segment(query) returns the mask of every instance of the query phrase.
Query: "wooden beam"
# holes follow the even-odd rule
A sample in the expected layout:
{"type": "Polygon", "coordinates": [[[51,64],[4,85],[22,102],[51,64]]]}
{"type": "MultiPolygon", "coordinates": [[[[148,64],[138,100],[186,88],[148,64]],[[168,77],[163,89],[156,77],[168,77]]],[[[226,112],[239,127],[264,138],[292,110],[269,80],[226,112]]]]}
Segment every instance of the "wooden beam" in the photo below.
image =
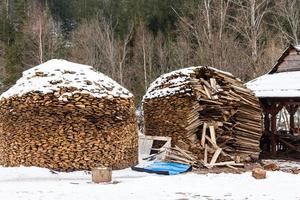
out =
{"type": "Polygon", "coordinates": [[[201,146],[204,147],[205,141],[206,131],[207,127],[207,123],[204,122],[203,127],[201,141],[201,146]]]}
{"type": "Polygon", "coordinates": [[[216,136],[215,132],[214,125],[210,125],[209,127],[211,140],[213,141],[213,143],[217,144],[216,140],[216,136]]]}
{"type": "Polygon", "coordinates": [[[209,164],[211,166],[213,166],[216,162],[222,150],[221,148],[218,148],[215,152],[209,164]]]}
{"type": "Polygon", "coordinates": [[[297,147],[293,145],[281,138],[279,138],[279,141],[283,143],[292,149],[298,152],[299,154],[300,152],[300,151],[297,147]]]}

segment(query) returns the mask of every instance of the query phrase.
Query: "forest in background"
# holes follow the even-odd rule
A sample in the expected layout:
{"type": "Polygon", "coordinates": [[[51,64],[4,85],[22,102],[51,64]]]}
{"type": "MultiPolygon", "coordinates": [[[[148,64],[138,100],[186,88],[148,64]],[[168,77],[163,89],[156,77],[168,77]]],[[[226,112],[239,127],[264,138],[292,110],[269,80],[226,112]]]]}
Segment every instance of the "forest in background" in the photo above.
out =
{"type": "Polygon", "coordinates": [[[161,74],[180,68],[191,66],[206,65],[212,66],[232,73],[243,80],[247,81],[268,71],[288,44],[297,44],[300,33],[300,1],[296,0],[0,0],[0,86],[5,89],[16,81],[24,70],[53,58],[60,58],[79,63],[91,65],[97,70],[111,77],[134,93],[139,100],[151,82],[161,74]]]}

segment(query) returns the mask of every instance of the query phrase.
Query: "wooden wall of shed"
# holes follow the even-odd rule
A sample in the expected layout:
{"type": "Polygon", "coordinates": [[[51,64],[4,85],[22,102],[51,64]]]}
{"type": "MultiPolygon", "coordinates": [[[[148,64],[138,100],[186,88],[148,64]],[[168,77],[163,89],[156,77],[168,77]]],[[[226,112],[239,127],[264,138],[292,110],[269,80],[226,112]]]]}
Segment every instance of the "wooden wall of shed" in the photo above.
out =
{"type": "Polygon", "coordinates": [[[287,56],[283,58],[283,60],[278,66],[276,73],[282,72],[293,71],[300,71],[300,52],[297,52],[296,49],[291,49],[288,53],[288,55],[287,56]]]}

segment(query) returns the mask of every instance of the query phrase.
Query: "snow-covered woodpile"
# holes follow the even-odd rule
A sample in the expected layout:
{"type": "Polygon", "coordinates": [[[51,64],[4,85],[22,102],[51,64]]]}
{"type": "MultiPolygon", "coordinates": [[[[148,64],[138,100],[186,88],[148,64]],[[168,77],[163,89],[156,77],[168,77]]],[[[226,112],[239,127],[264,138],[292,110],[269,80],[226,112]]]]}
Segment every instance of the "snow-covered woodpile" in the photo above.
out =
{"type": "Polygon", "coordinates": [[[52,60],[23,72],[23,77],[11,88],[0,96],[0,165],[7,166],[17,166],[21,165],[45,167],[57,170],[66,171],[89,169],[103,166],[112,167],[118,169],[127,167],[137,164],[138,158],[137,127],[134,102],[132,94],[113,80],[102,74],[94,71],[92,67],[73,63],[62,60],[52,60]]]}
{"type": "Polygon", "coordinates": [[[203,164],[213,165],[218,162],[229,161],[242,162],[258,158],[260,151],[259,143],[262,134],[261,119],[261,110],[258,99],[246,88],[241,81],[229,73],[225,72],[209,67],[200,67],[188,68],[172,72],[161,76],[152,83],[143,99],[143,106],[145,129],[145,135],[169,136],[172,137],[172,143],[182,149],[193,152],[203,164]]]}

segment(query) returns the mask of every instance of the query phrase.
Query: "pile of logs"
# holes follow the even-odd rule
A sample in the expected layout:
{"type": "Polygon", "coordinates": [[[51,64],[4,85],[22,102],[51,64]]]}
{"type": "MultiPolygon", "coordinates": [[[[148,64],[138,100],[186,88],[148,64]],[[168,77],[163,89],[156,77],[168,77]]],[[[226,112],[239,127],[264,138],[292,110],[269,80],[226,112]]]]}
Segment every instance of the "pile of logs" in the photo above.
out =
{"type": "MultiPolygon", "coordinates": [[[[208,67],[194,67],[172,72],[162,76],[152,84],[143,99],[143,106],[145,125],[145,135],[167,136],[172,137],[172,144],[183,150],[192,152],[201,164],[208,167],[222,165],[236,166],[236,164],[257,159],[260,152],[260,139],[262,134],[261,119],[261,110],[258,99],[246,88],[240,80],[227,73],[208,67]]],[[[171,155],[176,155],[173,150],[171,155]]]]}
{"type": "MultiPolygon", "coordinates": [[[[70,87],[66,85],[57,91],[45,93],[33,90],[20,96],[16,94],[8,97],[3,94],[0,100],[0,165],[5,166],[33,166],[44,167],[60,171],[89,170],[95,167],[111,167],[114,169],[120,169],[135,165],[138,161],[138,140],[134,101],[132,96],[123,97],[103,95],[101,98],[95,97],[93,93],[84,91],[80,88],[70,87]]],[[[39,79],[48,78],[44,74],[39,79]]],[[[28,78],[32,81],[36,81],[34,77],[28,78]]],[[[98,82],[99,86],[103,83],[98,82]]]]}

